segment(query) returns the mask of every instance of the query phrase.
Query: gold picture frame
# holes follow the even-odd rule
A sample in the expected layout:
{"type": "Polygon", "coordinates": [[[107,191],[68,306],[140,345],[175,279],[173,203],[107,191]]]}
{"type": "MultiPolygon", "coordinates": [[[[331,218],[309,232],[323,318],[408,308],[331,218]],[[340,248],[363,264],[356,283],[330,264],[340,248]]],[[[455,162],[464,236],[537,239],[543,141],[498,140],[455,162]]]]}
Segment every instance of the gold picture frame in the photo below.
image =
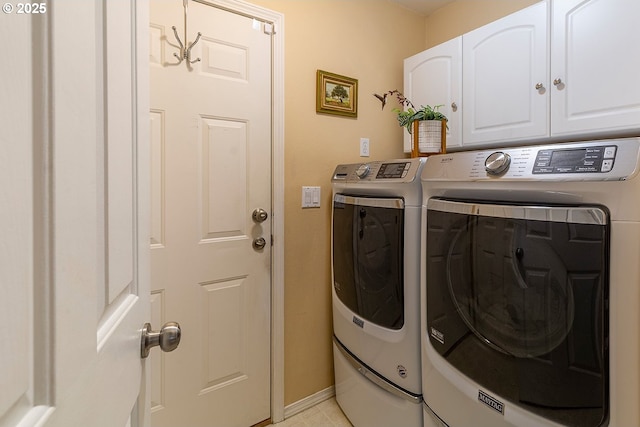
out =
{"type": "Polygon", "coordinates": [[[317,70],[316,110],[317,113],[334,115],[357,118],[358,84],[358,80],[356,79],[336,74],[321,70],[317,70]]]}

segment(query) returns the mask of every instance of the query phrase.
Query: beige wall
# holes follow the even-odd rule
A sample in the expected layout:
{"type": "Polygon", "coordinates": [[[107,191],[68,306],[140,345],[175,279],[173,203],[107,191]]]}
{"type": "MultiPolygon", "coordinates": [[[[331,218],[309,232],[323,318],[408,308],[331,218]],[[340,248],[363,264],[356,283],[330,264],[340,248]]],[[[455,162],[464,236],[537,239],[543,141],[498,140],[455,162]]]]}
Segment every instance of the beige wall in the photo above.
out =
{"type": "Polygon", "coordinates": [[[439,9],[426,18],[426,48],[432,47],[512,13],[538,2],[540,0],[459,0],[439,9]]]}
{"type": "Polygon", "coordinates": [[[386,0],[253,0],[252,3],[283,13],[285,17],[285,311],[285,404],[290,404],[333,385],[330,261],[331,174],[338,163],[359,162],[359,137],[370,137],[371,160],[404,157],[402,150],[402,131],[389,107],[381,112],[381,105],[372,94],[402,87],[403,58],[421,50],[424,45],[424,19],[386,0]],[[316,69],[318,69],[358,79],[358,119],[315,114],[316,69]],[[303,185],[321,186],[322,196],[320,209],[301,209],[301,189],[303,185]]]}
{"type": "Polygon", "coordinates": [[[336,164],[363,161],[359,156],[359,137],[369,137],[371,144],[371,160],[405,157],[402,151],[402,129],[398,126],[390,105],[381,112],[381,105],[371,94],[403,87],[403,59],[434,45],[534,2],[534,0],[460,0],[440,10],[432,17],[426,18],[386,0],[249,0],[255,4],[283,13],[285,17],[285,323],[285,405],[290,404],[331,386],[333,382],[330,262],[331,174],[336,164]],[[315,114],[315,86],[317,69],[356,78],[359,82],[358,119],[315,114]],[[321,186],[322,206],[318,209],[301,209],[301,189],[303,185],[321,186]]]}

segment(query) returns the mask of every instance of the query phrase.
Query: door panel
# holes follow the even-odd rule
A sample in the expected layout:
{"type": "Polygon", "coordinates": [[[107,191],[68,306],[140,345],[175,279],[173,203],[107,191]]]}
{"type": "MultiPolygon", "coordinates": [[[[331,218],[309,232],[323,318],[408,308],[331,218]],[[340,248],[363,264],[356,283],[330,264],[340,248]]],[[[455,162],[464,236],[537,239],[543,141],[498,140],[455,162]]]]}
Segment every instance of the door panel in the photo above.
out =
{"type": "Polygon", "coordinates": [[[116,297],[125,291],[126,287],[133,282],[133,257],[134,249],[132,236],[134,232],[132,218],[135,186],[131,185],[134,181],[133,157],[135,148],[125,142],[130,141],[134,125],[132,111],[134,107],[132,103],[118,101],[130,99],[133,84],[132,65],[132,50],[131,39],[132,33],[130,5],[125,2],[110,2],[105,9],[106,15],[105,47],[108,60],[106,64],[106,77],[109,85],[105,107],[107,116],[106,129],[107,142],[106,153],[106,167],[112,171],[108,176],[108,182],[106,186],[107,206],[106,219],[108,226],[107,230],[108,260],[108,303],[113,303],[116,297]]]}
{"type": "Polygon", "coordinates": [[[202,131],[201,140],[201,185],[203,190],[201,195],[202,221],[201,240],[212,240],[229,237],[237,237],[242,238],[247,235],[248,211],[246,196],[247,180],[247,169],[248,135],[246,123],[212,118],[201,118],[200,127],[202,131]]]}
{"type": "Polygon", "coordinates": [[[251,215],[255,208],[271,209],[271,39],[258,21],[194,1],[188,4],[188,44],[192,43],[200,31],[202,36],[192,49],[191,58],[202,60],[189,65],[173,56],[180,51],[171,26],[175,25],[180,39],[184,43],[184,11],[182,3],[158,1],[151,2],[151,94],[153,142],[152,223],[152,279],[154,291],[162,296],[162,306],[167,317],[179,320],[185,332],[180,353],[151,356],[165,359],[156,365],[162,380],[154,380],[153,396],[164,399],[154,407],[153,427],[184,425],[251,425],[270,417],[270,286],[271,246],[256,251],[252,245],[254,238],[263,237],[269,242],[271,234],[271,216],[263,223],[254,222],[251,215]]]}
{"type": "Polygon", "coordinates": [[[55,115],[53,142],[54,164],[54,242],[55,266],[53,271],[56,354],[56,407],[46,426],[91,425],[113,426],[143,424],[148,411],[144,397],[137,404],[139,393],[145,391],[144,365],[140,358],[140,328],[149,317],[147,188],[145,178],[148,168],[146,91],[144,85],[137,86],[136,75],[146,73],[147,45],[141,45],[140,23],[145,21],[146,4],[98,3],[90,7],[79,1],[59,5],[53,16],[61,20],[52,28],[61,28],[73,18],[75,29],[62,32],[53,42],[59,70],[52,70],[56,80],[52,89],[55,115]],[[96,35],[78,49],[68,49],[78,41],[77,33],[96,35]],[[84,67],[76,72],[68,66],[79,55],[84,58],[84,67]],[[95,29],[95,17],[104,14],[102,25],[95,29]],[[99,54],[95,55],[96,46],[100,46],[99,54]]]}
{"type": "Polygon", "coordinates": [[[629,46],[637,46],[640,41],[640,32],[635,17],[640,16],[640,3],[626,0],[572,0],[552,3],[553,11],[551,80],[559,79],[562,83],[554,86],[550,91],[552,104],[551,117],[552,133],[556,135],[590,132],[609,132],[637,128],[640,121],[640,87],[637,77],[640,66],[640,55],[629,53],[629,46]]]}
{"type": "Polygon", "coordinates": [[[33,314],[35,291],[34,226],[33,219],[34,187],[37,181],[34,177],[34,152],[39,149],[34,144],[34,136],[30,119],[34,106],[31,98],[23,95],[30,92],[32,87],[31,76],[24,71],[33,68],[32,56],[28,47],[31,42],[33,27],[39,25],[25,19],[5,19],[0,26],[0,37],[10,41],[5,54],[10,55],[13,61],[0,61],[0,74],[3,79],[0,89],[0,114],[4,123],[12,125],[0,127],[0,203],[3,207],[0,211],[3,238],[0,244],[0,284],[4,294],[0,301],[0,321],[5,326],[0,333],[0,339],[3,343],[3,350],[0,354],[0,403],[0,426],[6,418],[19,420],[34,407],[34,386],[40,381],[46,384],[49,379],[34,372],[34,368],[41,374],[43,360],[37,359],[30,363],[34,355],[34,342],[36,338],[47,338],[46,330],[35,328],[33,314]],[[19,63],[22,67],[16,67],[14,63],[19,63]]]}
{"type": "Polygon", "coordinates": [[[464,60],[462,89],[465,108],[463,123],[463,144],[480,144],[502,141],[507,142],[548,135],[548,97],[544,88],[536,89],[537,83],[546,84],[549,75],[547,48],[547,3],[541,2],[463,35],[463,56],[464,60]]]}
{"type": "Polygon", "coordinates": [[[2,26],[16,42],[11,44],[13,63],[6,69],[0,69],[3,79],[12,75],[16,81],[2,87],[1,115],[15,120],[2,134],[0,199],[7,208],[0,217],[4,230],[1,285],[10,292],[0,308],[0,321],[8,314],[10,327],[0,354],[0,376],[3,386],[0,395],[0,426],[33,425],[52,427],[78,425],[107,426],[144,425],[147,418],[145,364],[140,361],[140,328],[148,317],[148,216],[145,177],[148,170],[146,85],[136,84],[136,76],[147,74],[147,48],[138,44],[146,38],[146,2],[128,3],[69,1],[46,5],[47,10],[36,17],[9,17],[2,26]]]}
{"type": "MultiPolygon", "coordinates": [[[[460,36],[404,60],[404,93],[414,104],[418,108],[422,105],[441,106],[439,110],[448,118],[446,143],[448,148],[459,147],[461,143],[462,121],[462,111],[463,105],[461,96],[462,86],[462,37],[460,36]]],[[[405,152],[410,152],[411,145],[411,137],[407,132],[403,132],[405,152]]]]}

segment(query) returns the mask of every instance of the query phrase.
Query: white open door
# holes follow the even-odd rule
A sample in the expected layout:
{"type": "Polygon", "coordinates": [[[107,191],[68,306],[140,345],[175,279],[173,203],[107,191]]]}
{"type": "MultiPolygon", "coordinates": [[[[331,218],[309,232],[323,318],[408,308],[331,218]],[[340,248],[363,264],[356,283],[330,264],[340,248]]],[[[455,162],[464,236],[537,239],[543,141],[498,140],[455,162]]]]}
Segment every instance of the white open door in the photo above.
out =
{"type": "Polygon", "coordinates": [[[3,13],[0,22],[4,59],[0,63],[0,222],[3,238],[0,242],[0,319],[5,326],[0,334],[0,426],[99,426],[112,427],[148,425],[149,415],[145,370],[147,362],[140,357],[141,326],[149,319],[148,88],[137,86],[137,74],[148,73],[147,1],[68,0],[42,3],[38,14],[3,13]]]}
{"type": "Polygon", "coordinates": [[[155,325],[177,317],[186,331],[179,353],[152,354],[152,427],[199,426],[250,426],[270,418],[272,291],[271,275],[272,249],[272,69],[273,24],[212,3],[152,0],[150,10],[150,59],[152,183],[151,238],[152,318],[155,325]],[[180,43],[192,47],[190,61],[180,61],[180,43]]]}

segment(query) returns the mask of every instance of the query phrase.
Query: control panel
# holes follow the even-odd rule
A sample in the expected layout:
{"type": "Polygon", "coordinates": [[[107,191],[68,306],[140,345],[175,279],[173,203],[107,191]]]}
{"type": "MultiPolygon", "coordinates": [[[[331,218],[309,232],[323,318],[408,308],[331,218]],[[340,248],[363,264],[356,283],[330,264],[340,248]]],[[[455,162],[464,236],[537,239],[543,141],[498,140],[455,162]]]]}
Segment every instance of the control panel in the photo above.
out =
{"type": "Polygon", "coordinates": [[[617,148],[614,144],[609,146],[603,146],[585,147],[566,149],[543,149],[538,151],[533,168],[532,173],[537,174],[591,173],[606,173],[612,170],[616,155],[617,148]]]}
{"type": "Polygon", "coordinates": [[[338,165],[335,170],[332,179],[333,182],[346,182],[350,183],[365,182],[412,182],[416,177],[422,159],[404,159],[400,160],[383,161],[357,164],[350,164],[338,165]]]}
{"type": "Polygon", "coordinates": [[[429,157],[422,174],[422,180],[443,180],[447,181],[462,180],[480,181],[485,180],[554,180],[558,181],[613,180],[624,180],[637,173],[640,166],[640,138],[636,137],[594,141],[561,143],[537,146],[528,146],[498,150],[484,150],[448,153],[429,157]]]}

